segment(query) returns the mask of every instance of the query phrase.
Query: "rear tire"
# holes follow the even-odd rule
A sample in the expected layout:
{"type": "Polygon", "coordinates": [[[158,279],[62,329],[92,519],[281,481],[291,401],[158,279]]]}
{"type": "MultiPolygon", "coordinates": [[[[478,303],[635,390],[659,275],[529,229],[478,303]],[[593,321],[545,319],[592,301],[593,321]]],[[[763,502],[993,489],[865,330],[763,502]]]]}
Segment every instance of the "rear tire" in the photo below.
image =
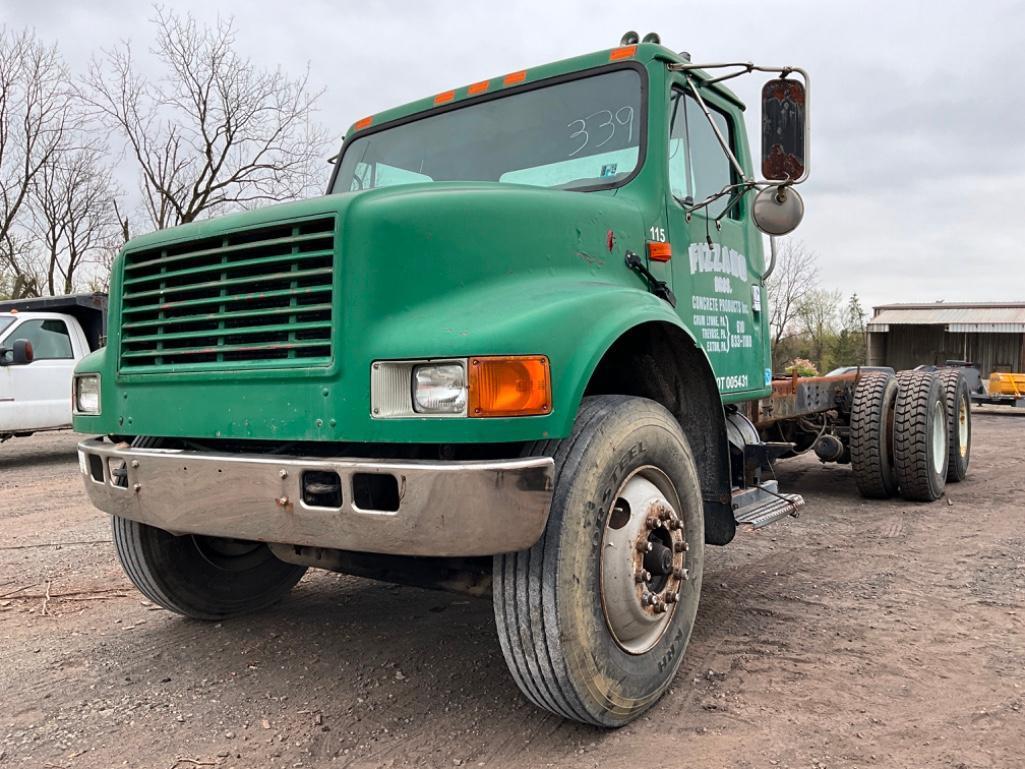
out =
{"type": "Polygon", "coordinates": [[[693,627],[702,581],[704,530],[703,508],[695,460],[677,421],[664,407],[648,399],[622,396],[598,396],[584,399],[570,439],[531,447],[534,453],[553,452],[556,464],[555,491],[548,523],[540,541],[528,550],[494,557],[494,607],[500,643],[512,676],[525,696],[536,705],[565,718],[603,727],[623,726],[652,706],[670,685],[681,661],[693,627]]]}
{"type": "Polygon", "coordinates": [[[902,497],[912,501],[934,501],[943,495],[946,483],[948,446],[946,396],[939,378],[934,371],[901,372],[895,410],[894,433],[894,463],[902,497]]]}
{"type": "Polygon", "coordinates": [[[946,476],[947,482],[962,482],[967,474],[970,457],[972,427],[971,422],[971,402],[969,386],[961,368],[948,368],[939,370],[938,375],[945,393],[948,419],[948,434],[949,440],[947,472],[946,476]]]}
{"type": "Polygon", "coordinates": [[[861,375],[854,395],[851,410],[850,460],[856,484],[863,497],[874,499],[890,498],[898,492],[898,482],[893,460],[893,431],[894,411],[898,389],[896,377],[887,372],[868,372],[861,375]]]}
{"type": "Polygon", "coordinates": [[[202,620],[218,620],[263,609],[283,598],[305,573],[307,568],[282,562],[272,554],[266,544],[194,535],[175,536],[161,529],[113,515],[113,540],[116,552],[126,574],[139,591],[155,604],[182,615],[202,620]]]}

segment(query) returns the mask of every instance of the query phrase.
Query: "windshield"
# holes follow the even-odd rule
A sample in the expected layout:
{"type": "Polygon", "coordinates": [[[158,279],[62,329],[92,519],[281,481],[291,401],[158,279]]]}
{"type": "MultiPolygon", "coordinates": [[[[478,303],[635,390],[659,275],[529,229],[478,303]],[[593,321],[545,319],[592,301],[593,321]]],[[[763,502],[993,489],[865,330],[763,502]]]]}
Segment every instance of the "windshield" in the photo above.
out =
{"type": "Polygon", "coordinates": [[[644,124],[641,77],[636,69],[628,68],[568,81],[479,102],[358,137],[345,146],[332,192],[344,192],[408,183],[440,181],[493,181],[568,189],[611,186],[628,178],[638,165],[644,124]]]}

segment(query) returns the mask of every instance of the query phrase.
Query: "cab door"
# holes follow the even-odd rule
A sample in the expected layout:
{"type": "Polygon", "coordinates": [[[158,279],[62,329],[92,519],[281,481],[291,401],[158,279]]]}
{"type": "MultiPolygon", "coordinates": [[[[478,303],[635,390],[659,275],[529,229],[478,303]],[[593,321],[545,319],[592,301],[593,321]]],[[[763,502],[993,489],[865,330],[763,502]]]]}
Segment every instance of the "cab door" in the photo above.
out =
{"type": "Polygon", "coordinates": [[[24,339],[32,342],[34,361],[24,365],[10,365],[10,353],[0,368],[0,432],[25,431],[71,425],[71,390],[75,357],[67,323],[61,317],[26,319],[9,329],[0,343],[0,347],[10,348],[15,340],[24,339]]]}
{"type": "MultiPolygon", "coordinates": [[[[741,400],[763,392],[771,373],[767,369],[763,347],[766,340],[761,281],[763,265],[761,239],[747,223],[748,197],[731,205],[729,194],[700,209],[687,210],[740,179],[717,136],[709,118],[682,79],[670,91],[668,223],[673,250],[673,286],[679,298],[678,310],[708,355],[724,400],[741,400]]],[[[706,88],[700,93],[716,126],[742,164],[749,170],[750,160],[737,109],[706,88]]]]}

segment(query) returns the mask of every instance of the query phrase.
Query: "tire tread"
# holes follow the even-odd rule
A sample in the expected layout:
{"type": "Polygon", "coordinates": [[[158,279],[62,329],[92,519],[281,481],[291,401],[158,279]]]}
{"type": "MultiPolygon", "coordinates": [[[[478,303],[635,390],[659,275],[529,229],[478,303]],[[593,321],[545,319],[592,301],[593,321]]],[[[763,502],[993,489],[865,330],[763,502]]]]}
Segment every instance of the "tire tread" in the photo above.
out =
{"type": "Polygon", "coordinates": [[[969,429],[969,453],[962,462],[960,454],[959,423],[959,400],[963,390],[967,391],[967,387],[962,370],[958,368],[944,368],[937,372],[945,395],[945,401],[948,412],[948,449],[947,482],[961,482],[966,477],[970,452],[971,429],[970,424],[971,417],[970,400],[968,409],[969,429]]]}
{"type": "MultiPolygon", "coordinates": [[[[927,415],[938,380],[934,372],[910,371],[901,373],[894,420],[894,463],[902,496],[909,501],[931,501],[938,498],[930,484],[930,473],[929,445],[930,439],[927,415]]],[[[942,417],[946,423],[946,409],[942,417]]]]}
{"type": "Polygon", "coordinates": [[[851,409],[851,432],[850,445],[851,465],[857,487],[864,498],[883,499],[892,497],[897,491],[896,477],[886,462],[880,447],[889,437],[882,433],[887,429],[887,420],[884,411],[888,406],[887,390],[894,377],[887,372],[869,372],[862,375],[856,388],[851,409]]]}
{"type": "MultiPolygon", "coordinates": [[[[569,671],[561,655],[556,600],[542,589],[544,575],[554,568],[559,555],[559,540],[546,529],[537,543],[528,550],[495,556],[494,610],[500,644],[514,679],[525,696],[535,705],[564,718],[598,726],[610,726],[610,721],[591,711],[572,684],[569,671]]],[[[606,395],[585,398],[577,415],[572,436],[560,441],[539,441],[524,446],[524,456],[554,456],[556,468],[555,489],[558,496],[561,477],[573,477],[583,469],[582,464],[593,441],[602,439],[601,430],[592,427],[628,402],[638,399],[627,396],[606,395]]],[[[674,419],[665,412],[667,426],[680,429],[674,419]]]]}

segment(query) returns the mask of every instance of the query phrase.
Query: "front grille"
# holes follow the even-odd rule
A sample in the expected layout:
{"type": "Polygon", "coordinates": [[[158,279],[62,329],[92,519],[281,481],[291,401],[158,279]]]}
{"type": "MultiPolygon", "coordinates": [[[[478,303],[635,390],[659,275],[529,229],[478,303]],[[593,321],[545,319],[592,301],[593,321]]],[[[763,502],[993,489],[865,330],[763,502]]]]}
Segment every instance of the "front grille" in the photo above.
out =
{"type": "Polygon", "coordinates": [[[332,328],[334,244],[333,216],[238,231],[166,246],[125,253],[121,325],[120,367],[121,371],[147,371],[173,366],[177,370],[224,368],[248,363],[269,367],[328,364],[332,356],[332,328]]]}

